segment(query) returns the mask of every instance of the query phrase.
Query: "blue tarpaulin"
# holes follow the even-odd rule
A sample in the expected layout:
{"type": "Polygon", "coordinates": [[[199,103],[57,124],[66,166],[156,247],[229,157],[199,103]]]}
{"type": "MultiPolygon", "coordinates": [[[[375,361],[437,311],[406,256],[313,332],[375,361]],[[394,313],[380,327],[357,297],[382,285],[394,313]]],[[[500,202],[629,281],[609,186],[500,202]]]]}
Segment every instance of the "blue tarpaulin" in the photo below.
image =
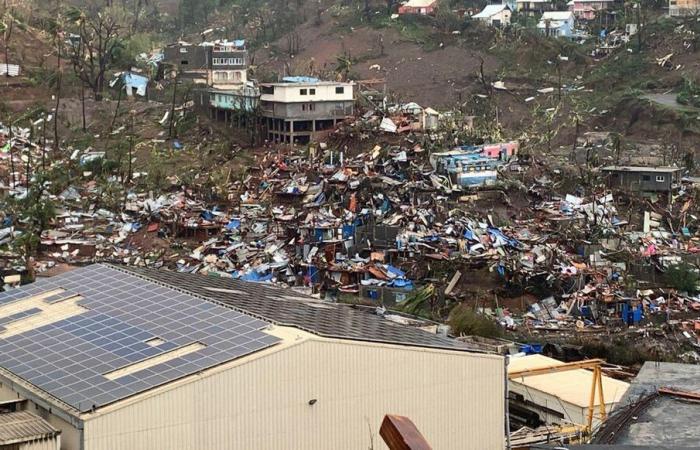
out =
{"type": "Polygon", "coordinates": [[[254,271],[252,271],[243,275],[241,278],[243,281],[256,282],[263,282],[270,281],[273,276],[270,272],[270,274],[262,275],[254,271]]]}
{"type": "Polygon", "coordinates": [[[128,95],[132,95],[132,90],[136,88],[137,95],[144,96],[146,95],[146,89],[149,79],[145,77],[131,73],[132,72],[125,72],[122,76],[127,94],[128,95]]]}
{"type": "Polygon", "coordinates": [[[355,229],[355,225],[343,225],[342,229],[342,233],[343,239],[348,239],[352,237],[353,237],[355,229]]]}
{"type": "Polygon", "coordinates": [[[320,80],[317,78],[305,76],[287,76],[282,79],[283,82],[288,83],[318,83],[320,80]]]}
{"type": "Polygon", "coordinates": [[[230,220],[226,227],[229,230],[239,229],[241,225],[241,223],[240,219],[235,219],[235,218],[230,220]]]}
{"type": "Polygon", "coordinates": [[[319,269],[314,266],[309,266],[308,269],[307,273],[312,283],[318,282],[319,274],[319,269]]]}
{"type": "Polygon", "coordinates": [[[395,267],[390,265],[386,265],[385,268],[387,272],[396,276],[397,277],[405,277],[405,272],[395,267]]]}
{"type": "Polygon", "coordinates": [[[533,354],[538,354],[542,353],[543,347],[541,344],[524,344],[519,347],[520,352],[522,352],[528,355],[533,354]]]}
{"type": "Polygon", "coordinates": [[[324,229],[323,229],[318,228],[314,230],[314,237],[316,242],[321,242],[325,239],[323,239],[324,235],[324,229]]]}
{"type": "Polygon", "coordinates": [[[478,240],[471,229],[466,229],[464,232],[463,236],[467,239],[473,241],[477,241],[478,243],[478,240]]]}
{"type": "Polygon", "coordinates": [[[398,278],[388,283],[388,286],[398,288],[404,288],[408,290],[412,290],[414,287],[413,282],[410,280],[402,278],[398,278]]]}
{"type": "Polygon", "coordinates": [[[487,230],[489,234],[502,244],[515,248],[519,248],[521,244],[518,240],[509,237],[504,234],[497,228],[493,227],[489,227],[487,230]]]}

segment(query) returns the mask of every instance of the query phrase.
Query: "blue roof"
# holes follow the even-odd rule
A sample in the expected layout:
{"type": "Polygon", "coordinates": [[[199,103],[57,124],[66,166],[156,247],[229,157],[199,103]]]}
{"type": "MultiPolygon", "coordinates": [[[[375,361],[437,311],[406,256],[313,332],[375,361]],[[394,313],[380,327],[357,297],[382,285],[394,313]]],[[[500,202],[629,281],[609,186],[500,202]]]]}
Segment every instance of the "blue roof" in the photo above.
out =
{"type": "Polygon", "coordinates": [[[147,77],[142,76],[135,74],[131,72],[125,72],[123,75],[124,84],[127,86],[136,88],[147,85],[149,80],[147,77]]]}
{"type": "Polygon", "coordinates": [[[0,366],[54,397],[82,412],[111,403],[271,346],[281,340],[262,331],[269,323],[237,311],[171,288],[117,268],[103,265],[91,265],[14,290],[0,293],[0,318],[5,329],[0,329],[0,366]],[[193,344],[200,344],[195,351],[146,368],[133,368],[123,375],[109,373],[193,344]],[[23,332],[24,324],[15,328],[15,335],[7,332],[14,322],[25,320],[40,323],[23,332]],[[81,297],[67,315],[64,302],[77,295],[81,297]],[[64,291],[43,299],[29,298],[55,291],[64,291]],[[21,302],[28,300],[25,311],[21,302]],[[23,317],[17,310],[27,312],[23,317]]]}
{"type": "Polygon", "coordinates": [[[317,83],[321,81],[317,78],[304,76],[290,76],[282,78],[284,79],[281,80],[286,83],[317,83]]]}

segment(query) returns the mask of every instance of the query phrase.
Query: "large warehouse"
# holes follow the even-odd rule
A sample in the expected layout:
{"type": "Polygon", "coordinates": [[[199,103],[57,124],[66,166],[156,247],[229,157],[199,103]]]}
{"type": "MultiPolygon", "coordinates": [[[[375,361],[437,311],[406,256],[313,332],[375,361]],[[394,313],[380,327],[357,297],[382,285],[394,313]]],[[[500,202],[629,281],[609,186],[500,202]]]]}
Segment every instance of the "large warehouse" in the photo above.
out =
{"type": "Polygon", "coordinates": [[[400,325],[360,308],[326,303],[282,289],[227,279],[146,269],[129,269],[96,264],[0,294],[0,403],[39,415],[60,432],[61,450],[355,449],[386,448],[377,432],[385,413],[409,416],[435,449],[502,449],[504,445],[504,358],[471,352],[457,342],[414,328],[400,325]]]}

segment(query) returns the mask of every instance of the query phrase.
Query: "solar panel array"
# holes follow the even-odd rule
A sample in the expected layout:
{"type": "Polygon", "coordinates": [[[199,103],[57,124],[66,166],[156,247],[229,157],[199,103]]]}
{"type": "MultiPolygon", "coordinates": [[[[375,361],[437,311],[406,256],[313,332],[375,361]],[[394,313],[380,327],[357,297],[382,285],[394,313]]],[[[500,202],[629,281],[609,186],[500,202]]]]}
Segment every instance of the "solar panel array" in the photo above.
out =
{"type": "Polygon", "coordinates": [[[80,295],[78,305],[86,308],[85,312],[5,338],[0,329],[0,366],[83,412],[118,400],[274,345],[279,339],[261,331],[268,323],[215,304],[103,265],[93,265],[38,282],[23,288],[0,294],[0,307],[59,288],[66,291],[43,300],[48,305],[57,305],[61,300],[80,295]],[[196,342],[203,344],[205,348],[142,370],[111,380],[104,376],[108,373],[196,342]],[[155,346],[146,342],[156,338],[162,339],[163,343],[155,346]]]}

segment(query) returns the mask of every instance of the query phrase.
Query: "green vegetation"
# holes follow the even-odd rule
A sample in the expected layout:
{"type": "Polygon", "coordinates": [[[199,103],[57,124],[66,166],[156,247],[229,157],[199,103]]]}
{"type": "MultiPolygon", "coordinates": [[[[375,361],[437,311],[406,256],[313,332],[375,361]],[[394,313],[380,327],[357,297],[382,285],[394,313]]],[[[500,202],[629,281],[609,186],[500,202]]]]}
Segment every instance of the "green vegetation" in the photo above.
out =
{"type": "Polygon", "coordinates": [[[447,321],[451,328],[451,332],[456,336],[469,335],[494,338],[502,336],[503,332],[502,328],[492,319],[478,313],[473,310],[473,308],[465,304],[460,304],[451,311],[447,321]]]}
{"type": "Polygon", "coordinates": [[[698,107],[700,108],[700,86],[691,79],[685,78],[680,92],[678,93],[677,98],[678,103],[689,106],[698,107]]]}
{"type": "Polygon", "coordinates": [[[686,292],[692,295],[700,292],[698,284],[700,280],[700,276],[696,267],[686,263],[682,263],[669,267],[665,274],[665,281],[669,286],[682,292],[686,292]]]}

